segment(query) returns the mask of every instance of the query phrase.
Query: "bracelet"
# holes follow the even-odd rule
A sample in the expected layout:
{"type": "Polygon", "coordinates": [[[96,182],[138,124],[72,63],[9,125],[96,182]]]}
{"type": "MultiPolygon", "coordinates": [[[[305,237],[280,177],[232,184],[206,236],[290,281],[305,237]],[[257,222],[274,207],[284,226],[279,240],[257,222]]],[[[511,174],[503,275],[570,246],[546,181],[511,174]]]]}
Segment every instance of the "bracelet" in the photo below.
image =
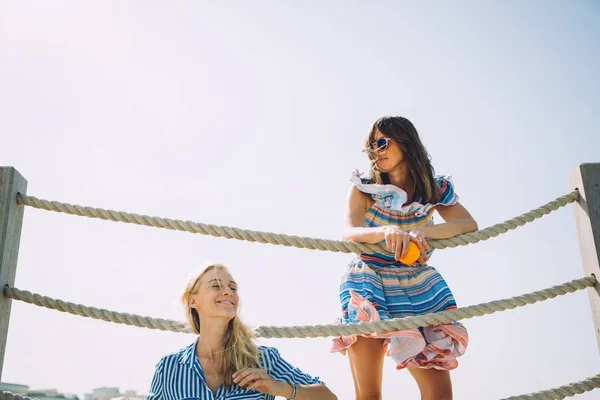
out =
{"type": "Polygon", "coordinates": [[[291,397],[287,398],[287,400],[294,400],[296,399],[297,391],[297,385],[295,383],[289,382],[288,382],[291,386],[293,391],[291,397]]]}

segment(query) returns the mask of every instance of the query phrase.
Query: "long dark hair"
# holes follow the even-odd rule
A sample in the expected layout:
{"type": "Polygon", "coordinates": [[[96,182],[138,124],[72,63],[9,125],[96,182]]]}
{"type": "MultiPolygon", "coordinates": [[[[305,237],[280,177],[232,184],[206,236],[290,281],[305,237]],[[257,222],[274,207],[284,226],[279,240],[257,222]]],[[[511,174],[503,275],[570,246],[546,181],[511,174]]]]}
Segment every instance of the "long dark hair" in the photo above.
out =
{"type": "MultiPolygon", "coordinates": [[[[440,200],[440,192],[439,187],[435,178],[435,172],[428,153],[421,141],[417,131],[413,124],[406,118],[398,116],[387,116],[379,119],[373,124],[365,143],[365,148],[370,148],[371,144],[375,141],[375,137],[378,131],[384,136],[394,140],[400,147],[409,165],[408,169],[414,186],[414,199],[420,198],[420,203],[438,203],[440,200]]],[[[370,174],[371,182],[381,184],[390,184],[388,174],[379,170],[373,158],[373,153],[370,153],[371,163],[370,174]]]]}

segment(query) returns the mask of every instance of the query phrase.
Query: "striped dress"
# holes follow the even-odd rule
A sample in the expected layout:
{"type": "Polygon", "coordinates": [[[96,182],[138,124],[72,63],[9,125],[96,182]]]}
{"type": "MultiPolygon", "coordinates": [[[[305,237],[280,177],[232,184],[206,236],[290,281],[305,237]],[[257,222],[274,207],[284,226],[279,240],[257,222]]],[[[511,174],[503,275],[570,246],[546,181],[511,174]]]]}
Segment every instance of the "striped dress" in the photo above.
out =
{"type": "MultiPolygon", "coordinates": [[[[396,261],[391,253],[380,253],[368,254],[362,253],[347,266],[340,285],[340,297],[342,312],[341,323],[369,322],[418,315],[456,308],[456,302],[446,282],[435,268],[425,263],[417,262],[410,266],[396,261]]],[[[367,334],[362,336],[383,339],[389,355],[400,369],[407,367],[432,368],[443,370],[453,370],[458,364],[456,358],[465,352],[468,341],[467,329],[460,323],[456,322],[450,324],[379,334],[367,334]]],[[[423,204],[416,202],[406,205],[407,196],[403,190],[393,185],[372,184],[357,172],[350,178],[358,189],[373,196],[374,204],[365,214],[364,227],[395,225],[408,232],[414,227],[433,224],[433,210],[436,205],[455,205],[458,200],[450,177],[442,176],[436,178],[441,192],[441,201],[436,204],[423,204]]],[[[344,352],[357,341],[356,336],[342,336],[334,339],[331,352],[344,352]]]]}

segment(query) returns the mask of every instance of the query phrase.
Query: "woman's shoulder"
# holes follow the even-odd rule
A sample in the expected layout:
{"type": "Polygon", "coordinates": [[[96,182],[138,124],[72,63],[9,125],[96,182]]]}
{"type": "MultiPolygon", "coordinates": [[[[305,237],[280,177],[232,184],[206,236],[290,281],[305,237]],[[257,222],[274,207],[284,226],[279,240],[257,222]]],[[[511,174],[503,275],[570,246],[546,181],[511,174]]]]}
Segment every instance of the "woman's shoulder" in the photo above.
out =
{"type": "Polygon", "coordinates": [[[379,199],[388,198],[396,202],[400,202],[402,205],[406,200],[406,195],[405,191],[395,185],[387,184],[382,184],[372,183],[371,179],[362,175],[364,174],[357,170],[356,170],[351,174],[350,180],[352,184],[351,187],[357,189],[361,192],[371,197],[375,200],[379,199]]]}
{"type": "Polygon", "coordinates": [[[370,197],[371,201],[384,208],[404,212],[408,212],[402,207],[407,201],[407,194],[403,189],[391,184],[382,184],[372,183],[370,178],[363,177],[362,173],[357,170],[352,173],[350,180],[352,183],[351,189],[355,195],[359,191],[365,196],[370,197]]]}
{"type": "Polygon", "coordinates": [[[277,348],[268,346],[261,345],[259,346],[258,347],[259,353],[264,356],[272,358],[279,357],[280,357],[280,353],[278,349],[277,348]]]}
{"type": "Polygon", "coordinates": [[[195,355],[195,342],[183,348],[168,354],[162,356],[157,365],[170,365],[174,363],[187,363],[191,361],[195,355]]]}
{"type": "Polygon", "coordinates": [[[270,372],[278,365],[280,360],[281,360],[281,356],[278,350],[274,347],[260,345],[258,348],[259,358],[259,362],[260,366],[270,372]]]}
{"type": "Polygon", "coordinates": [[[439,175],[435,177],[440,190],[440,199],[438,204],[443,205],[452,205],[458,202],[459,198],[455,191],[454,183],[451,175],[439,175]]]}
{"type": "Polygon", "coordinates": [[[453,187],[454,183],[451,175],[437,175],[436,174],[435,179],[441,190],[442,189],[446,187],[453,187]]]}

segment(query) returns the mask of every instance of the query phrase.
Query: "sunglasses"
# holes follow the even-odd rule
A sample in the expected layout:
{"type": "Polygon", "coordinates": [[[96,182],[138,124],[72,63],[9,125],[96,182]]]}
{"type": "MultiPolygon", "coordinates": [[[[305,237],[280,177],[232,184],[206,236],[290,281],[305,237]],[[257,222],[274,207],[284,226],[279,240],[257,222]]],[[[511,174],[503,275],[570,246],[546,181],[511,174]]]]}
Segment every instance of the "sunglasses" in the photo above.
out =
{"type": "Polygon", "coordinates": [[[383,138],[379,138],[376,142],[372,142],[370,145],[370,148],[364,150],[364,151],[369,152],[382,152],[386,150],[389,144],[390,140],[390,139],[386,137],[381,137],[383,138]]]}

